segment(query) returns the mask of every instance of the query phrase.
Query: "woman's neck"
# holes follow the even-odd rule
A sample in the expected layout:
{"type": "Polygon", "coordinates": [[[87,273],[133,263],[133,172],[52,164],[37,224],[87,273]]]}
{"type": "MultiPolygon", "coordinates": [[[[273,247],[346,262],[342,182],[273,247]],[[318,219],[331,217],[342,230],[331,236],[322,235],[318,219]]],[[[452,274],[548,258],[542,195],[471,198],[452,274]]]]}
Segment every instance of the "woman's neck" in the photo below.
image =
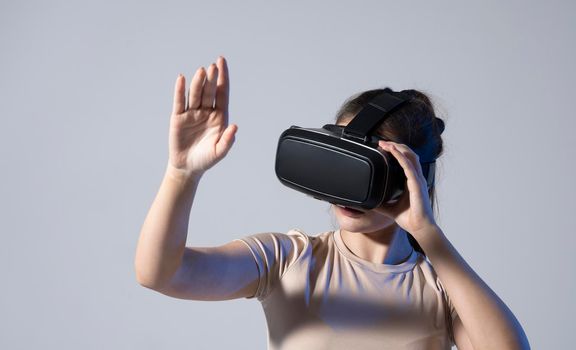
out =
{"type": "Polygon", "coordinates": [[[407,260],[411,254],[413,249],[408,239],[406,232],[395,224],[378,231],[369,233],[350,232],[342,229],[340,231],[342,240],[351,252],[360,258],[374,263],[396,265],[401,263],[407,260]]]}

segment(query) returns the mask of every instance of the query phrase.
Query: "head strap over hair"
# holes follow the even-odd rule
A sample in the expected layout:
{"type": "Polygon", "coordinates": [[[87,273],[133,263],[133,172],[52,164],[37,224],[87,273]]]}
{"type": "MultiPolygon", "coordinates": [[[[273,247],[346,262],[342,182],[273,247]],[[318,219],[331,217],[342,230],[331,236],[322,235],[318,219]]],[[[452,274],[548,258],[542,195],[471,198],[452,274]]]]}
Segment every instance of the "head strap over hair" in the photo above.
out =
{"type": "Polygon", "coordinates": [[[408,101],[407,97],[400,93],[393,94],[386,92],[383,93],[379,94],[369,101],[367,105],[356,115],[344,129],[343,133],[344,137],[359,140],[363,142],[367,141],[369,135],[373,132],[376,127],[390,116],[391,112],[395,110],[408,101]]]}

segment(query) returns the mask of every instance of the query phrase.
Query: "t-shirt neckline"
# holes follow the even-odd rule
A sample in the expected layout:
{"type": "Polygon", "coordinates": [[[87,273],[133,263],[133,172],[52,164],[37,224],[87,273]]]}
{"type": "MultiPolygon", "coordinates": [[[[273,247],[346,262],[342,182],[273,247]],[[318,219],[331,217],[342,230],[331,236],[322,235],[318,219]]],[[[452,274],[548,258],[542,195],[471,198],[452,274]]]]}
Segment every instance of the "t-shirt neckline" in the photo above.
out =
{"type": "Polygon", "coordinates": [[[349,260],[364,267],[376,272],[389,272],[396,273],[405,272],[413,269],[418,259],[419,254],[414,248],[408,258],[408,259],[401,263],[396,265],[390,264],[376,263],[365,260],[357,256],[351,251],[348,248],[343,241],[341,237],[340,229],[333,231],[334,242],[339,251],[343,255],[349,260]]]}

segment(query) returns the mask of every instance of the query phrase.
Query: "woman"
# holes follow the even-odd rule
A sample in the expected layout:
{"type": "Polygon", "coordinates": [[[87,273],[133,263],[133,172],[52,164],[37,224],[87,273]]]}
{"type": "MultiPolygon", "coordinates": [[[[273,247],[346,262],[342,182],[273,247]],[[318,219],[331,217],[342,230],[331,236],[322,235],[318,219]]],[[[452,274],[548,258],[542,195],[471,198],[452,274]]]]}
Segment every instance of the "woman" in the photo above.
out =
{"type": "MultiPolygon", "coordinates": [[[[233,144],[237,126],[228,122],[229,77],[225,59],[221,57],[207,69],[199,68],[192,79],[188,99],[185,95],[185,79],[180,74],[176,82],[169,137],[169,160],[161,186],[142,227],[135,259],[136,278],[141,285],[176,298],[200,300],[225,300],[237,298],[256,298],[262,303],[268,323],[269,349],[449,349],[452,343],[460,349],[527,349],[529,345],[523,329],[510,310],[470,267],[455,249],[435,222],[432,209],[433,187],[429,194],[418,157],[412,148],[424,146],[433,150],[437,156],[441,155],[443,122],[435,117],[432,105],[425,95],[413,90],[402,91],[413,98],[385,122],[378,131],[386,141],[378,142],[382,152],[390,152],[402,167],[407,179],[407,190],[398,202],[367,211],[358,211],[332,206],[340,229],[310,236],[295,229],[285,233],[261,233],[234,240],[219,247],[201,248],[185,246],[189,216],[197,186],[204,173],[225,156],[233,144]]],[[[337,124],[346,125],[372,96],[388,89],[368,91],[346,102],[338,114],[337,124]]]]}

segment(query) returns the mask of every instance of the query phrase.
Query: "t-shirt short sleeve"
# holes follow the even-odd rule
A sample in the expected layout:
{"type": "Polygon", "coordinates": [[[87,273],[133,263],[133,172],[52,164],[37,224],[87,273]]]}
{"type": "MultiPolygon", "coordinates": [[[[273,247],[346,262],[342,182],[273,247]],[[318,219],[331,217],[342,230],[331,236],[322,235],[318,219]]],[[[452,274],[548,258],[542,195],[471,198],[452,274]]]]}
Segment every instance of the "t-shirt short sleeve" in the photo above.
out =
{"type": "Polygon", "coordinates": [[[438,277],[436,281],[438,286],[442,291],[444,299],[445,308],[446,322],[450,339],[453,345],[455,345],[455,341],[453,327],[454,322],[458,316],[457,312],[453,304],[439,278],[438,277]]]}
{"type": "Polygon", "coordinates": [[[246,297],[248,299],[257,298],[260,302],[267,297],[273,289],[279,282],[284,273],[292,266],[302,254],[309,237],[298,230],[293,229],[285,233],[259,233],[247,236],[236,240],[241,241],[247,245],[253,256],[259,271],[259,281],[256,293],[252,296],[246,297]]]}

